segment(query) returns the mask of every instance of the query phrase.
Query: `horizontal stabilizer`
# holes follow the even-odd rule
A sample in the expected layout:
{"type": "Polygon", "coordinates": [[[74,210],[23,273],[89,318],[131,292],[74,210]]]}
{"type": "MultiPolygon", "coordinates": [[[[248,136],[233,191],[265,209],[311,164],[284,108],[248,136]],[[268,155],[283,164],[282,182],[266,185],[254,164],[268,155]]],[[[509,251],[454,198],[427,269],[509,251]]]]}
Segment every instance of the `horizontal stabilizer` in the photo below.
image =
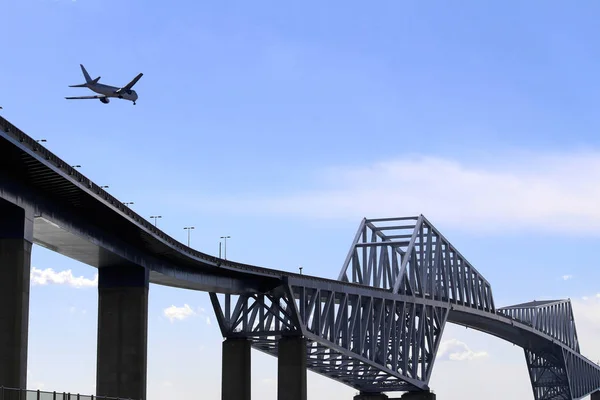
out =
{"type": "Polygon", "coordinates": [[[87,83],[83,83],[85,84],[71,85],[68,86],[70,87],[86,87],[87,85],[87,83]]]}

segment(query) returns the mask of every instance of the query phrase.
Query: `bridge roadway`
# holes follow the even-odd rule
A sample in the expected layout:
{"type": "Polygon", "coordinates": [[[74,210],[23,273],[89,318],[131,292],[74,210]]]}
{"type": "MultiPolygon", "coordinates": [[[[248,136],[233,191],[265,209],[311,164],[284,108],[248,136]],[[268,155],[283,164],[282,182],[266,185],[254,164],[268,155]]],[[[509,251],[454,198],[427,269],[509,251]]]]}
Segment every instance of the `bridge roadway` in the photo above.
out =
{"type": "MultiPolygon", "coordinates": [[[[255,266],[218,258],[188,247],[163,232],[6,120],[0,116],[0,203],[0,224],[14,213],[13,205],[24,211],[25,221],[23,236],[27,240],[99,269],[101,297],[104,280],[108,289],[117,286],[109,273],[103,278],[103,271],[143,266],[147,282],[174,287],[232,295],[248,295],[264,293],[281,286],[312,288],[408,303],[415,302],[414,296],[395,294],[386,289],[255,266]]],[[[555,338],[534,328],[530,323],[521,322],[498,311],[489,312],[445,298],[436,300],[423,298],[419,303],[448,310],[447,321],[482,331],[528,349],[537,350],[560,357],[564,352],[573,353],[573,349],[555,338]]],[[[10,353],[17,373],[9,371],[10,367],[0,368],[0,385],[26,387],[27,326],[26,321],[24,331],[20,333],[20,354],[10,353]]],[[[428,390],[427,382],[386,371],[410,383],[407,390],[428,390]]],[[[352,382],[316,366],[314,371],[348,384],[352,382]]],[[[145,399],[145,349],[142,349],[143,377],[138,378],[144,387],[137,392],[145,399]]],[[[7,275],[2,273],[7,259],[0,255],[0,293],[7,275]]],[[[594,363],[579,354],[575,354],[576,358],[591,368],[598,369],[594,363]]],[[[0,226],[0,241],[13,234],[0,226]]],[[[122,389],[128,384],[112,382],[112,386],[131,393],[133,389],[122,389]]],[[[305,325],[302,332],[310,335],[312,340],[319,340],[319,336],[309,333],[305,325]]],[[[9,321],[14,315],[0,315],[0,321],[9,321]]],[[[99,332],[103,320],[100,301],[99,332]]],[[[354,386],[366,394],[367,387],[354,386]]],[[[586,394],[600,388],[591,386],[586,394]]],[[[377,366],[373,359],[365,362],[377,366]]],[[[28,295],[23,307],[28,308],[28,295]]],[[[113,366],[121,361],[111,360],[113,366]]]]}

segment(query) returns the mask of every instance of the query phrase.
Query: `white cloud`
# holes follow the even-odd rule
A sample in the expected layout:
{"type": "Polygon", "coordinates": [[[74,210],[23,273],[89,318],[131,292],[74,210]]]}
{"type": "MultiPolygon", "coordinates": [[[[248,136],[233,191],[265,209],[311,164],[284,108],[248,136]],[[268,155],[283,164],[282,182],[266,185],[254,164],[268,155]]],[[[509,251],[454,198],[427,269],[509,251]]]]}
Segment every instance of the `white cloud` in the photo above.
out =
{"type": "Polygon", "coordinates": [[[573,276],[571,275],[564,275],[563,274],[562,279],[566,281],[567,280],[569,280],[573,278],[573,276]]]}
{"type": "Polygon", "coordinates": [[[438,349],[437,358],[441,360],[463,361],[476,359],[488,356],[487,352],[482,351],[480,352],[475,352],[470,349],[465,343],[460,341],[456,339],[451,339],[442,342],[438,349]]]}
{"type": "Polygon", "coordinates": [[[182,307],[177,307],[173,305],[167,308],[163,311],[164,316],[168,318],[172,323],[176,320],[183,320],[197,314],[187,303],[182,307]]]}
{"type": "Polygon", "coordinates": [[[182,307],[178,307],[173,305],[163,310],[163,315],[166,317],[172,322],[176,320],[183,320],[195,316],[202,316],[204,319],[207,325],[211,325],[211,319],[206,313],[205,309],[199,306],[198,311],[191,308],[187,303],[182,307]]]}
{"type": "Polygon", "coordinates": [[[43,270],[35,268],[31,268],[31,285],[47,285],[49,284],[66,285],[77,288],[92,287],[96,287],[98,283],[98,274],[96,273],[93,279],[89,279],[82,276],[78,277],[73,276],[72,271],[68,270],[57,272],[50,268],[43,270]]]}
{"type": "Polygon", "coordinates": [[[74,306],[70,306],[72,307],[69,307],[69,313],[74,314],[75,314],[79,313],[83,315],[87,314],[87,310],[85,309],[80,309],[74,306]]]}
{"type": "Polygon", "coordinates": [[[194,199],[195,204],[214,211],[271,214],[317,218],[346,218],[354,220],[366,217],[402,216],[423,214],[434,223],[441,223],[459,228],[480,231],[527,229],[544,231],[600,234],[600,181],[594,178],[600,175],[600,152],[556,155],[504,155],[501,162],[486,161],[478,166],[449,159],[429,157],[410,157],[358,167],[334,168],[319,173],[321,188],[299,191],[289,194],[260,197],[242,196],[231,198],[194,199]]]}

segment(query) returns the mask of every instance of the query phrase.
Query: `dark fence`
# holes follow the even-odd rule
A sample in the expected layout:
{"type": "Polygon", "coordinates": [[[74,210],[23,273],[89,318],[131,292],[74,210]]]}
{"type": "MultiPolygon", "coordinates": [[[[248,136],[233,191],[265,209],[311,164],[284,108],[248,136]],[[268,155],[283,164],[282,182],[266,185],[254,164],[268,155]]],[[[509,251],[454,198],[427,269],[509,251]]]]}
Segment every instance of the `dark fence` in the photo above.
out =
{"type": "Polygon", "coordinates": [[[132,400],[134,399],[129,399],[113,397],[88,395],[77,394],[61,392],[51,392],[36,390],[29,390],[1,387],[0,388],[0,400],[97,400],[132,400]]]}

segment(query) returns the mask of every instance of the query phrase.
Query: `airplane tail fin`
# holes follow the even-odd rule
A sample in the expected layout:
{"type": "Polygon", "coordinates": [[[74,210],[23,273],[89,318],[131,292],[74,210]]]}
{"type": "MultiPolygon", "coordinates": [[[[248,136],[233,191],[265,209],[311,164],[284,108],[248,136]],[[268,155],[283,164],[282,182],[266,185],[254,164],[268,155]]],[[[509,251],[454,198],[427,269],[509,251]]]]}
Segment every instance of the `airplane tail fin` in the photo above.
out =
{"type": "Polygon", "coordinates": [[[90,76],[85,68],[81,63],[80,65],[81,69],[87,83],[92,83],[92,78],[91,80],[90,76]]]}
{"type": "Polygon", "coordinates": [[[85,68],[81,63],[80,65],[81,69],[87,83],[75,85],[69,85],[69,87],[85,87],[88,85],[92,84],[96,84],[100,80],[100,76],[92,80],[89,74],[85,68]]]}

